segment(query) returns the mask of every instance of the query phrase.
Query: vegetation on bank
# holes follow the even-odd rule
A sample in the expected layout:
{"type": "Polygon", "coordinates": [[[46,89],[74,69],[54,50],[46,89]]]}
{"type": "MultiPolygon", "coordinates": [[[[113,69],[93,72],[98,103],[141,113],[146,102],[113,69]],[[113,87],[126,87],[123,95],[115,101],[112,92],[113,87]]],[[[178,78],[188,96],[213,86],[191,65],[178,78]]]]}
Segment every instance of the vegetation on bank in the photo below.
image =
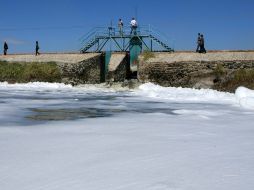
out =
{"type": "Polygon", "coordinates": [[[241,69],[234,71],[230,73],[226,72],[222,67],[219,67],[215,69],[216,80],[217,80],[214,86],[214,89],[224,91],[231,92],[235,92],[235,91],[239,86],[243,86],[248,88],[250,89],[254,89],[254,69],[241,69]]]}
{"type": "Polygon", "coordinates": [[[61,82],[61,75],[60,70],[55,62],[41,63],[11,63],[3,61],[0,61],[0,81],[2,82],[6,81],[10,83],[18,83],[37,82],[35,81],[44,82],[61,82]]]}
{"type": "MultiPolygon", "coordinates": [[[[44,82],[62,82],[62,75],[60,69],[55,62],[40,63],[36,62],[30,63],[24,63],[16,62],[18,63],[13,63],[2,61],[0,61],[0,82],[6,81],[9,83],[18,83],[37,82],[35,81],[44,82]]],[[[216,68],[214,69],[212,73],[209,73],[210,81],[214,83],[209,87],[219,91],[234,92],[239,86],[243,86],[254,90],[254,69],[247,68],[241,69],[236,69],[236,70],[224,68],[221,64],[218,64],[216,68]]],[[[145,51],[143,54],[145,61],[155,56],[153,52],[145,51]]],[[[162,81],[164,81],[160,73],[154,72],[151,74],[156,75],[152,78],[157,78],[162,81]]],[[[186,87],[191,87],[185,80],[186,87]]],[[[166,81],[169,78],[165,78],[166,81]]],[[[168,84],[164,85],[167,86],[168,84]]],[[[168,77],[172,76],[167,76],[168,77]]]]}
{"type": "Polygon", "coordinates": [[[154,52],[148,51],[150,50],[146,50],[141,54],[143,55],[143,59],[144,61],[148,61],[150,59],[155,57],[155,56],[154,52]]]}

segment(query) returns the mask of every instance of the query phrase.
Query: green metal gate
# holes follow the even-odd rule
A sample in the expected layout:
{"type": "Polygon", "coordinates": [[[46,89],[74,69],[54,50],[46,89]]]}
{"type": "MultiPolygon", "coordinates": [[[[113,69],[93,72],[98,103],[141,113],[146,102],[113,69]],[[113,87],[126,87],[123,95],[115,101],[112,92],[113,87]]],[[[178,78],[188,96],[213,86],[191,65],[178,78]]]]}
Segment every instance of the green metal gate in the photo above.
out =
{"type": "Polygon", "coordinates": [[[140,38],[138,37],[133,37],[130,41],[130,67],[132,68],[136,66],[137,66],[138,58],[139,54],[140,55],[142,51],[142,42],[140,38]]]}

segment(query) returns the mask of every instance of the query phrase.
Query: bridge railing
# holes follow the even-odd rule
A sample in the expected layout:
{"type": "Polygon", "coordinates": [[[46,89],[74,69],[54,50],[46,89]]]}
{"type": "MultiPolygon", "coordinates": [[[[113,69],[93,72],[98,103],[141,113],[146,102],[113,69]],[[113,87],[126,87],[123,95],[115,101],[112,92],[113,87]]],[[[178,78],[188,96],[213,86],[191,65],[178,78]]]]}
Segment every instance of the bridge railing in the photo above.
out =
{"type": "Polygon", "coordinates": [[[130,37],[133,35],[152,36],[157,38],[164,42],[166,44],[172,44],[172,40],[169,40],[169,37],[165,34],[153,26],[151,25],[139,25],[136,30],[134,30],[131,34],[131,26],[124,26],[121,32],[120,29],[118,26],[100,27],[96,27],[92,29],[86,34],[80,38],[81,44],[83,48],[87,43],[88,43],[93,40],[94,40],[99,37],[119,37],[117,38],[126,37],[130,37]]]}

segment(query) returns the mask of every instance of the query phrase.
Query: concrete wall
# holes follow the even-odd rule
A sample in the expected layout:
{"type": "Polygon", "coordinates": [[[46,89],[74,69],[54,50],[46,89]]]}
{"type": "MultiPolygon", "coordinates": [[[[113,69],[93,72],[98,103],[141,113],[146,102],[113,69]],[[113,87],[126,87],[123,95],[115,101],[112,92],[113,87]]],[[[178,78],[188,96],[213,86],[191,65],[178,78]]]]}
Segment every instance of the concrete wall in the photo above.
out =
{"type": "Polygon", "coordinates": [[[87,83],[94,84],[103,82],[107,81],[114,82],[123,82],[127,77],[129,73],[129,60],[125,53],[113,53],[110,60],[108,71],[107,75],[105,77],[105,57],[103,54],[93,53],[88,53],[84,54],[42,54],[38,56],[32,55],[14,55],[0,56],[0,61],[5,61],[11,64],[14,63],[22,64],[25,63],[33,63],[46,64],[50,62],[56,63],[58,67],[61,74],[61,82],[74,85],[87,83]]]}
{"type": "Polygon", "coordinates": [[[91,84],[103,82],[101,77],[102,73],[101,65],[102,67],[103,62],[101,54],[93,53],[89,53],[87,54],[42,54],[38,56],[32,55],[14,55],[0,56],[0,61],[5,61],[11,64],[12,63],[39,63],[43,64],[44,63],[53,62],[57,64],[59,68],[60,72],[62,76],[62,82],[67,83],[76,84],[93,83],[91,84]]]}
{"type": "Polygon", "coordinates": [[[219,80],[223,81],[227,80],[226,77],[231,77],[231,73],[241,69],[254,69],[254,52],[215,52],[204,54],[187,52],[185,53],[154,53],[153,58],[146,60],[144,56],[140,56],[139,60],[138,71],[138,79],[142,82],[153,82],[165,86],[187,87],[206,88],[214,88],[216,84],[219,80]],[[218,76],[221,72],[226,73],[224,78],[218,79],[218,76]]]}
{"type": "Polygon", "coordinates": [[[101,65],[104,63],[100,54],[99,54],[91,56],[92,55],[90,55],[81,61],[79,62],[72,63],[68,63],[58,62],[57,64],[61,71],[62,77],[62,82],[66,83],[70,83],[75,85],[80,84],[86,84],[84,83],[94,84],[102,82],[104,82],[104,79],[102,79],[102,72],[101,65]]]}
{"type": "Polygon", "coordinates": [[[127,77],[128,79],[129,69],[129,60],[127,55],[125,54],[127,53],[114,53],[111,55],[110,62],[108,68],[107,81],[112,82],[123,82],[127,77]]]}
{"type": "MultiPolygon", "coordinates": [[[[254,89],[254,52],[224,52],[211,52],[206,54],[202,54],[189,52],[163,53],[150,53],[149,57],[140,56],[138,66],[138,80],[141,82],[151,82],[166,86],[205,88],[212,88],[217,89],[225,83],[233,78],[236,72],[242,70],[249,70],[253,71],[253,79],[248,81],[254,89]]],[[[0,56],[0,61],[6,61],[11,64],[12,63],[42,63],[52,62],[56,63],[61,75],[61,81],[65,83],[78,84],[91,83],[91,84],[103,82],[105,81],[105,75],[103,75],[105,70],[105,57],[101,54],[90,53],[86,54],[43,54],[38,56],[30,55],[14,55],[0,56]]],[[[124,54],[116,53],[112,55],[109,66],[109,71],[106,77],[107,81],[116,82],[124,81],[129,76],[129,58],[124,54]]],[[[245,85],[246,80],[241,83],[235,85],[245,85]]]]}

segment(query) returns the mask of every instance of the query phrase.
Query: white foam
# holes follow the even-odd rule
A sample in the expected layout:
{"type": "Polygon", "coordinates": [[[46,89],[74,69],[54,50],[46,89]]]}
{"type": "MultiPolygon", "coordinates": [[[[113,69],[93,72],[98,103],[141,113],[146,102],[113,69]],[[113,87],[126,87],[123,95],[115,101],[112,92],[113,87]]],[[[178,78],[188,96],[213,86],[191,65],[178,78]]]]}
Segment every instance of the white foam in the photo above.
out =
{"type": "MultiPolygon", "coordinates": [[[[153,98],[162,99],[166,101],[181,102],[181,103],[188,102],[203,103],[226,104],[238,105],[244,108],[249,109],[254,109],[254,91],[241,86],[237,89],[235,94],[208,89],[196,89],[176,87],[164,87],[151,83],[147,83],[140,86],[138,90],[134,91],[134,94],[146,97],[153,98]]],[[[88,92],[109,92],[113,93],[124,90],[122,89],[114,89],[110,88],[106,84],[92,85],[81,85],[74,87],[61,83],[34,82],[27,83],[23,84],[9,84],[6,82],[0,82],[0,89],[11,90],[26,90],[30,91],[47,90],[72,90],[83,93],[88,92]]]]}
{"type": "MultiPolygon", "coordinates": [[[[239,88],[236,94],[224,93],[211,90],[201,90],[177,88],[166,88],[150,84],[145,84],[130,97],[122,97],[116,102],[116,106],[129,106],[131,102],[142,108],[146,97],[160,98],[163,103],[168,103],[165,101],[179,102],[180,108],[172,111],[178,115],[155,113],[126,113],[104,118],[92,118],[84,120],[55,122],[43,124],[38,126],[17,127],[0,126],[0,183],[1,189],[12,190],[28,190],[41,189],[54,190],[58,189],[65,190],[73,189],[78,190],[99,190],[103,189],[110,190],[130,190],[181,189],[210,190],[219,189],[224,190],[253,189],[254,184],[253,177],[253,169],[254,143],[253,112],[246,114],[244,110],[225,105],[223,103],[235,103],[239,100],[245,100],[251,97],[253,91],[243,88],[239,88]],[[207,107],[203,104],[184,104],[183,101],[213,103],[219,102],[223,104],[218,104],[207,107]]],[[[34,96],[33,90],[45,85],[48,92],[48,84],[43,83],[12,85],[1,83],[3,89],[8,89],[3,94],[3,98],[0,109],[0,121],[14,119],[28,108],[42,104],[51,104],[62,100],[63,93],[72,96],[77,92],[82,98],[89,86],[72,87],[67,85],[56,85],[50,89],[66,89],[57,94],[57,90],[51,90],[51,96],[59,98],[59,100],[23,99],[13,97],[12,92],[20,93],[19,89],[29,89],[34,86],[27,94],[34,96]],[[7,112],[11,114],[6,117],[1,115],[7,112]],[[17,109],[20,105],[22,109],[17,109]]],[[[113,99],[103,100],[111,105],[113,99]]],[[[90,104],[98,104],[97,100],[91,100],[90,104]]],[[[151,107],[155,108],[157,104],[155,100],[151,107]]],[[[162,108],[170,109],[169,104],[162,108]]],[[[70,103],[67,107],[74,104],[69,98],[70,103]]],[[[91,96],[97,95],[96,92],[89,94],[91,96]]],[[[92,92],[98,88],[91,88],[92,92]]]]}
{"type": "Polygon", "coordinates": [[[112,190],[139,190],[147,189],[151,190],[160,189],[166,190],[177,189],[213,190],[217,188],[224,190],[252,189],[254,184],[253,177],[253,157],[254,153],[253,126],[251,122],[252,117],[243,114],[240,119],[241,127],[237,116],[242,113],[230,116],[218,116],[209,121],[198,117],[184,117],[146,114],[140,115],[135,114],[118,117],[88,119],[83,121],[67,122],[22,128],[14,127],[0,127],[0,164],[0,179],[1,189],[16,190],[28,190],[41,189],[54,190],[58,189],[65,190],[73,189],[78,190],[99,190],[103,189],[112,190]]]}
{"type": "Polygon", "coordinates": [[[236,90],[235,95],[236,97],[239,102],[239,104],[243,107],[247,108],[248,109],[253,109],[254,111],[254,91],[246,88],[244,87],[240,87],[236,90]]]}
{"type": "Polygon", "coordinates": [[[235,101],[235,97],[234,94],[222,92],[214,91],[216,90],[206,89],[197,89],[185,88],[177,87],[179,88],[173,87],[161,87],[161,86],[150,83],[145,83],[147,84],[144,84],[139,87],[140,91],[139,94],[150,97],[154,98],[158,98],[172,101],[181,102],[200,102],[221,103],[231,103],[235,101]]]}
{"type": "Polygon", "coordinates": [[[240,87],[237,89],[235,94],[231,93],[224,92],[220,92],[215,90],[207,89],[194,89],[177,87],[161,87],[161,86],[150,83],[145,83],[147,84],[144,84],[139,87],[140,91],[139,90],[138,94],[149,97],[154,98],[162,99],[170,101],[179,102],[198,102],[202,103],[205,102],[217,104],[217,103],[222,104],[228,104],[239,105],[244,108],[250,109],[254,109],[254,90],[251,90],[244,87],[240,87]]]}
{"type": "Polygon", "coordinates": [[[129,90],[125,88],[117,87],[111,88],[110,86],[105,83],[97,84],[86,84],[74,86],[68,84],[60,83],[37,82],[21,83],[10,84],[7,82],[0,82],[0,89],[11,90],[26,90],[30,91],[30,90],[34,91],[43,90],[72,90],[78,92],[112,92],[123,91],[127,91],[129,90]]]}
{"type": "Polygon", "coordinates": [[[181,110],[173,110],[172,112],[177,114],[186,115],[192,115],[196,116],[194,115],[205,116],[213,116],[211,117],[221,115],[221,112],[215,113],[217,112],[205,110],[195,110],[187,109],[189,110],[183,109],[179,109],[181,110]]]}
{"type": "Polygon", "coordinates": [[[55,83],[41,82],[37,82],[21,83],[10,84],[6,82],[1,82],[0,84],[0,88],[3,89],[28,89],[26,90],[33,89],[61,89],[72,88],[72,86],[70,85],[66,85],[62,83],[55,83]]]}

